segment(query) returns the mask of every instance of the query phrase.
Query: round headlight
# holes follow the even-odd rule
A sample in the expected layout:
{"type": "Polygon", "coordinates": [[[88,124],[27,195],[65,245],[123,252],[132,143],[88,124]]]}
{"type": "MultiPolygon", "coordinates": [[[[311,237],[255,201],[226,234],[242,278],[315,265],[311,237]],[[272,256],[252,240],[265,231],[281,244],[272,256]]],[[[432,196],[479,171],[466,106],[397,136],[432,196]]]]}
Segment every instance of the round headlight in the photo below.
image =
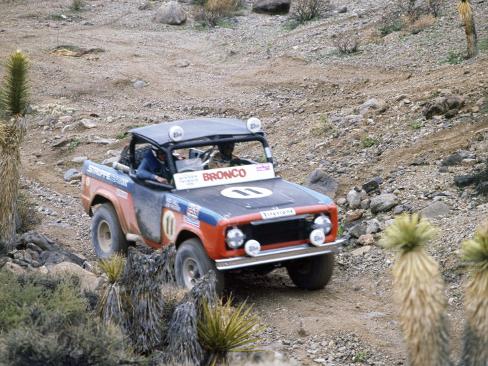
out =
{"type": "Polygon", "coordinates": [[[317,217],[316,217],[314,221],[314,229],[322,229],[326,235],[329,234],[332,229],[332,224],[330,218],[325,215],[321,215],[317,217]]]}
{"type": "Polygon", "coordinates": [[[315,246],[319,246],[323,244],[325,241],[325,234],[323,230],[321,229],[314,229],[310,234],[309,238],[311,243],[315,246]]]}
{"type": "Polygon", "coordinates": [[[226,242],[230,248],[235,249],[243,245],[245,237],[244,233],[239,229],[237,228],[231,228],[227,233],[226,238],[226,242]]]}
{"type": "Polygon", "coordinates": [[[252,257],[253,257],[257,256],[260,252],[261,250],[261,246],[259,242],[255,240],[251,239],[246,242],[244,247],[245,253],[252,257]]]}

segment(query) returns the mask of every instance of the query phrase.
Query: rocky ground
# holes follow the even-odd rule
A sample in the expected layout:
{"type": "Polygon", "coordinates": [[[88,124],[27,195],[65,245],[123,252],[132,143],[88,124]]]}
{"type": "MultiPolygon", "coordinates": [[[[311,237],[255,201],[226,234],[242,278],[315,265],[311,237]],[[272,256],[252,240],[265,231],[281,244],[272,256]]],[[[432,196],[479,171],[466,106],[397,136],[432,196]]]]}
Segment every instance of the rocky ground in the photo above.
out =
{"type": "MultiPolygon", "coordinates": [[[[84,159],[112,162],[128,140],[125,132],[131,127],[175,119],[203,116],[261,117],[283,178],[335,192],[345,236],[351,239],[338,257],[334,280],[325,290],[311,293],[296,290],[282,270],[262,278],[250,276],[235,279],[231,289],[239,299],[249,298],[268,327],[263,336],[265,346],[281,352],[299,364],[347,365],[351,364],[382,365],[405,364],[406,356],[392,300],[390,270],[395,257],[376,245],[382,230],[401,211],[420,211],[439,228],[439,236],[428,250],[440,262],[447,289],[453,352],[458,354],[463,323],[462,288],[465,275],[459,256],[460,245],[488,215],[487,199],[459,177],[483,170],[488,156],[488,22],[488,2],[481,0],[473,2],[481,48],[480,56],[467,62],[455,56],[464,52],[464,33],[456,13],[456,1],[445,1],[440,17],[419,32],[404,30],[382,36],[380,31],[393,8],[387,0],[332,2],[322,18],[290,30],[288,15],[254,14],[247,3],[238,15],[213,28],[200,28],[189,15],[185,24],[178,26],[161,25],[151,20],[161,4],[153,0],[142,5],[136,1],[86,1],[82,11],[71,11],[67,1],[49,0],[40,5],[30,0],[0,2],[0,58],[4,58],[13,50],[20,48],[31,57],[32,101],[29,130],[23,149],[23,186],[43,220],[37,229],[59,245],[81,255],[92,263],[95,259],[89,238],[90,219],[81,209],[79,198],[79,170],[84,159]],[[339,55],[332,37],[356,37],[360,42],[359,53],[339,55]]],[[[191,14],[193,5],[183,3],[183,10],[191,14]]]]}

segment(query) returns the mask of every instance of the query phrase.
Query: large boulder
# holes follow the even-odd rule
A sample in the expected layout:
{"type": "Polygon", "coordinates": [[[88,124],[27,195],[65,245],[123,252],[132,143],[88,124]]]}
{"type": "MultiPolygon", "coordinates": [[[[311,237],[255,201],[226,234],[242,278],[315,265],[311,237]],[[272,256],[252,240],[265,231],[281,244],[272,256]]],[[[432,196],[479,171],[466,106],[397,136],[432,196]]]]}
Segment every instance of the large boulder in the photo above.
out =
{"type": "Polygon", "coordinates": [[[291,0],[256,0],[253,4],[252,10],[257,13],[276,14],[286,14],[289,12],[291,0]]]}
{"type": "Polygon", "coordinates": [[[187,17],[186,14],[179,3],[176,1],[169,1],[169,2],[162,4],[160,8],[157,11],[153,19],[155,22],[164,24],[175,25],[180,25],[186,22],[187,17]]]}
{"type": "Polygon", "coordinates": [[[437,115],[443,115],[449,118],[454,117],[464,105],[465,101],[464,97],[457,95],[451,95],[447,96],[438,97],[431,102],[426,104],[422,112],[424,116],[428,119],[430,119],[437,115]]]}
{"type": "Polygon", "coordinates": [[[309,178],[308,187],[314,190],[333,198],[335,197],[339,184],[335,179],[320,169],[316,169],[310,174],[309,178]]]}
{"type": "Polygon", "coordinates": [[[88,291],[95,292],[100,284],[102,278],[99,278],[94,274],[88,271],[73,263],[69,262],[63,262],[55,265],[49,268],[49,274],[56,276],[68,276],[73,275],[79,278],[80,282],[80,286],[82,290],[88,291]]]}

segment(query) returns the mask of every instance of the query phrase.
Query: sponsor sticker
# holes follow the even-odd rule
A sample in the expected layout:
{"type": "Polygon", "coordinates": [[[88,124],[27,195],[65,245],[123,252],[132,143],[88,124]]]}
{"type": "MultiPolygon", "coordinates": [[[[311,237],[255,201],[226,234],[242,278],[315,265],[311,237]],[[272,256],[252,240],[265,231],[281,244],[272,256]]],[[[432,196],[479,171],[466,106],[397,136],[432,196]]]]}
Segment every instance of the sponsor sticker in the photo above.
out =
{"type": "Polygon", "coordinates": [[[274,178],[275,174],[271,163],[264,163],[262,164],[256,164],[205,170],[192,172],[180,173],[174,175],[175,184],[177,189],[189,189],[213,186],[235,183],[241,183],[274,178]]]}
{"type": "Polygon", "coordinates": [[[106,180],[124,187],[128,187],[129,179],[123,176],[114,174],[110,172],[98,167],[94,165],[89,165],[86,172],[95,176],[106,180]]]}
{"type": "Polygon", "coordinates": [[[254,199],[266,197],[272,195],[272,191],[266,188],[261,187],[247,186],[233,186],[235,187],[230,187],[222,190],[220,194],[228,198],[237,199],[254,199]]]}
{"type": "Polygon", "coordinates": [[[166,197],[165,207],[177,212],[181,212],[181,210],[177,200],[173,197],[168,195],[166,197]]]}
{"type": "Polygon", "coordinates": [[[184,216],[184,222],[188,224],[197,228],[201,227],[200,226],[200,221],[197,219],[192,218],[188,216],[184,216]]]}
{"type": "Polygon", "coordinates": [[[271,219],[281,217],[292,216],[296,215],[296,211],[292,208],[286,208],[282,209],[279,209],[266,211],[262,211],[260,212],[262,219],[271,219]]]}

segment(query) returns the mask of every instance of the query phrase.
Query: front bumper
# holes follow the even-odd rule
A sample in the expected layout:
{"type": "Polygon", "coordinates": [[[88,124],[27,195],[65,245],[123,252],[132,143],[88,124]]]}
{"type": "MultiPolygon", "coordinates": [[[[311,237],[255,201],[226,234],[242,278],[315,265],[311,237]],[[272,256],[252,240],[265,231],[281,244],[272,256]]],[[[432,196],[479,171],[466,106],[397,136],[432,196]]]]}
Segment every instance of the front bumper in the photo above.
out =
{"type": "Polygon", "coordinates": [[[340,239],[333,242],[325,243],[322,245],[317,247],[306,244],[283,248],[268,250],[264,250],[254,257],[246,256],[215,260],[216,268],[221,271],[243,268],[253,266],[297,259],[320,255],[330,253],[337,253],[346,239],[340,239]]]}

